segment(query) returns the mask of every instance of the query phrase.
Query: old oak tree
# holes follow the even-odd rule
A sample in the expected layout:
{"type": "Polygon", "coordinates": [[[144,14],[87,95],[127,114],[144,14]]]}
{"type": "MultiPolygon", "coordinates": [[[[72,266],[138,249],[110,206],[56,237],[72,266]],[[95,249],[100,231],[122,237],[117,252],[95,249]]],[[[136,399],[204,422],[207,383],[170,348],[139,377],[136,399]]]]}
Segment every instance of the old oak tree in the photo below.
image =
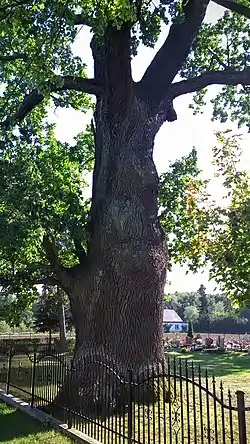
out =
{"type": "MultiPolygon", "coordinates": [[[[39,144],[45,146],[48,138],[52,150],[59,150],[66,167],[64,175],[57,174],[57,191],[65,194],[65,202],[73,207],[74,223],[65,223],[68,238],[58,239],[55,227],[48,218],[37,234],[42,240],[44,252],[42,264],[36,263],[28,271],[34,283],[48,283],[61,286],[69,297],[76,330],[76,359],[80,360],[91,352],[103,354],[116,361],[123,369],[138,369],[149,363],[162,359],[162,307],[168,257],[163,232],[158,217],[157,199],[158,177],[153,160],[154,139],[162,124],[178,119],[173,100],[184,94],[195,93],[195,101],[198,106],[202,105],[206,88],[213,84],[224,85],[214,100],[214,117],[224,121],[228,116],[242,124],[249,124],[249,89],[250,81],[248,20],[250,15],[246,2],[237,3],[230,0],[215,0],[223,7],[221,16],[214,25],[204,20],[210,0],[190,0],[181,4],[173,0],[158,1],[132,0],[61,0],[54,1],[21,0],[14,2],[2,0],[0,8],[0,76],[2,84],[1,103],[1,149],[5,164],[11,167],[11,155],[21,149],[24,166],[19,165],[21,175],[39,144]],[[49,105],[85,110],[92,106],[89,95],[96,98],[91,130],[94,136],[94,163],[92,201],[89,220],[81,220],[81,202],[79,189],[72,190],[66,180],[72,173],[65,146],[58,144],[53,135],[53,126],[45,123],[49,105]],[[139,82],[132,81],[131,59],[136,53],[140,42],[154,47],[163,23],[169,27],[168,35],[139,82]],[[73,56],[72,46],[81,26],[88,26],[92,32],[91,47],[94,65],[94,79],[86,78],[85,66],[80,58],[73,56]]],[[[90,146],[88,134],[79,136],[76,146],[90,146]]],[[[45,188],[50,196],[50,181],[41,178],[41,194],[45,188]]],[[[48,177],[58,170],[49,157],[48,177]]],[[[37,162],[46,157],[46,149],[42,147],[37,155],[37,162]]],[[[64,208],[55,208],[55,213],[63,214],[64,208]]],[[[33,178],[34,168],[30,166],[29,177],[33,178]]],[[[10,271],[16,280],[17,275],[13,266],[10,271]]],[[[8,286],[8,282],[2,278],[2,286],[8,286]]],[[[174,149],[166,143],[165,149],[174,149]]],[[[22,280],[28,279],[23,272],[22,280]]],[[[46,204],[43,209],[46,216],[46,204]]]]}

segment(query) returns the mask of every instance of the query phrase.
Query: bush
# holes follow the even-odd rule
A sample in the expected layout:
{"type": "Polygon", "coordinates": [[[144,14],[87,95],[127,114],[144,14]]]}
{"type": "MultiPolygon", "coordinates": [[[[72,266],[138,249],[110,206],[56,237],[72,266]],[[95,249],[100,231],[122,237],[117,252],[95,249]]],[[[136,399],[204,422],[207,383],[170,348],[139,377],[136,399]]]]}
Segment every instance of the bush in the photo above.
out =
{"type": "Polygon", "coordinates": [[[12,331],[10,326],[4,321],[0,321],[0,333],[3,334],[8,334],[12,331]]]}
{"type": "Polygon", "coordinates": [[[182,353],[187,353],[187,348],[183,347],[182,347],[180,351],[182,353]]]}

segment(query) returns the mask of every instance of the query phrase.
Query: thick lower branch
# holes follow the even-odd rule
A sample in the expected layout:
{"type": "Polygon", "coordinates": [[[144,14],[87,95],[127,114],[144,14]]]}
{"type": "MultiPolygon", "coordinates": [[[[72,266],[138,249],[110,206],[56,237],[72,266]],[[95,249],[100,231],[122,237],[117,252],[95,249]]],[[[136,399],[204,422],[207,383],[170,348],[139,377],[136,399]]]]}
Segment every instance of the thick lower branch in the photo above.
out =
{"type": "Polygon", "coordinates": [[[29,285],[50,285],[54,286],[59,284],[58,280],[56,278],[52,277],[46,277],[39,279],[35,279],[34,281],[30,282],[29,281],[29,285]]]}
{"type": "Polygon", "coordinates": [[[245,85],[250,85],[250,68],[241,71],[237,71],[229,69],[223,71],[207,72],[199,76],[178,82],[172,84],[168,92],[168,99],[172,100],[177,97],[188,93],[192,93],[200,90],[210,85],[218,84],[223,85],[236,85],[240,84],[245,85]]]}
{"type": "Polygon", "coordinates": [[[27,269],[20,271],[16,272],[13,276],[0,276],[0,285],[3,289],[19,287],[25,285],[28,287],[32,287],[35,285],[44,284],[53,285],[57,285],[58,283],[57,279],[53,275],[52,269],[49,265],[35,264],[31,264],[27,269]]]}
{"type": "Polygon", "coordinates": [[[54,242],[46,235],[44,235],[43,240],[43,247],[45,251],[47,258],[54,269],[55,268],[56,268],[61,265],[60,264],[57,251],[54,242]]]}
{"type": "Polygon", "coordinates": [[[83,14],[75,14],[74,17],[74,24],[77,25],[82,25],[91,26],[89,19],[89,18],[82,13],[83,14]]]}
{"type": "Polygon", "coordinates": [[[229,11],[235,12],[241,15],[247,17],[245,18],[250,18],[250,8],[241,3],[233,1],[234,0],[211,0],[215,3],[225,8],[231,10],[229,11]]]}
{"type": "Polygon", "coordinates": [[[86,252],[83,247],[80,240],[79,239],[75,239],[73,240],[75,248],[75,253],[78,258],[80,263],[84,263],[85,262],[87,257],[86,252]]]}
{"type": "Polygon", "coordinates": [[[149,66],[141,80],[136,87],[137,95],[142,98],[145,102],[148,102],[153,112],[154,113],[160,105],[164,96],[167,92],[172,82],[179,71],[189,52],[194,39],[198,33],[205,16],[208,0],[189,0],[184,10],[185,16],[183,20],[179,17],[180,22],[172,25],[167,38],[149,66]]]}
{"type": "MultiPolygon", "coordinates": [[[[81,77],[67,76],[62,77],[58,76],[58,83],[48,83],[47,85],[48,95],[53,92],[59,92],[59,93],[63,91],[72,90],[90,94],[97,95],[101,93],[102,89],[101,85],[93,79],[86,79],[81,77]]],[[[18,111],[12,116],[6,119],[1,125],[7,129],[11,124],[15,123],[19,123],[37,106],[44,100],[45,96],[38,91],[35,90],[25,96],[23,101],[20,105],[18,111]]]]}

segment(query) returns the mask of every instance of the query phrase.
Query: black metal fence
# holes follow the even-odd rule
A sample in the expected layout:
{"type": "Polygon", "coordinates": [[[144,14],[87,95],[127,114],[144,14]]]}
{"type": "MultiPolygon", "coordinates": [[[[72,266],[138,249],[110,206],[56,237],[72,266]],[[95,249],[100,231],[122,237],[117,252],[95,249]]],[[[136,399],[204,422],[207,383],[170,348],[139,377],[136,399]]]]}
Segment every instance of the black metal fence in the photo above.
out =
{"type": "Polygon", "coordinates": [[[72,365],[70,357],[56,353],[32,352],[12,349],[10,350],[0,350],[0,388],[5,390],[28,401],[32,407],[43,409],[54,416],[102,443],[115,444],[212,444],[245,444],[250,441],[250,408],[245,405],[245,394],[241,391],[234,393],[224,388],[222,383],[218,383],[214,377],[188,361],[169,359],[157,365],[149,366],[138,374],[129,371],[124,376],[115,365],[103,357],[91,356],[85,358],[81,365],[72,365]]]}

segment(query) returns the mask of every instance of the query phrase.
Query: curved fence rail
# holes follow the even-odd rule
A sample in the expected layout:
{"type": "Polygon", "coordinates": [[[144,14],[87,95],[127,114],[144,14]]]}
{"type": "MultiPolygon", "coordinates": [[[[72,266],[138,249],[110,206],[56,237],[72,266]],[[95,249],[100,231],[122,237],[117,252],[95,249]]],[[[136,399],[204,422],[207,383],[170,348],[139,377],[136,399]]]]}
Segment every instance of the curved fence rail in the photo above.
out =
{"type": "Polygon", "coordinates": [[[103,356],[87,356],[80,364],[72,363],[70,355],[43,351],[41,352],[19,349],[0,350],[0,387],[29,402],[32,407],[43,409],[59,419],[67,422],[69,427],[74,427],[102,443],[115,444],[243,444],[250,443],[250,406],[246,406],[246,398],[243,391],[234,392],[225,388],[222,382],[218,382],[214,376],[185,360],[167,359],[153,366],[147,366],[137,374],[131,371],[124,373],[115,363],[103,356]]]}

